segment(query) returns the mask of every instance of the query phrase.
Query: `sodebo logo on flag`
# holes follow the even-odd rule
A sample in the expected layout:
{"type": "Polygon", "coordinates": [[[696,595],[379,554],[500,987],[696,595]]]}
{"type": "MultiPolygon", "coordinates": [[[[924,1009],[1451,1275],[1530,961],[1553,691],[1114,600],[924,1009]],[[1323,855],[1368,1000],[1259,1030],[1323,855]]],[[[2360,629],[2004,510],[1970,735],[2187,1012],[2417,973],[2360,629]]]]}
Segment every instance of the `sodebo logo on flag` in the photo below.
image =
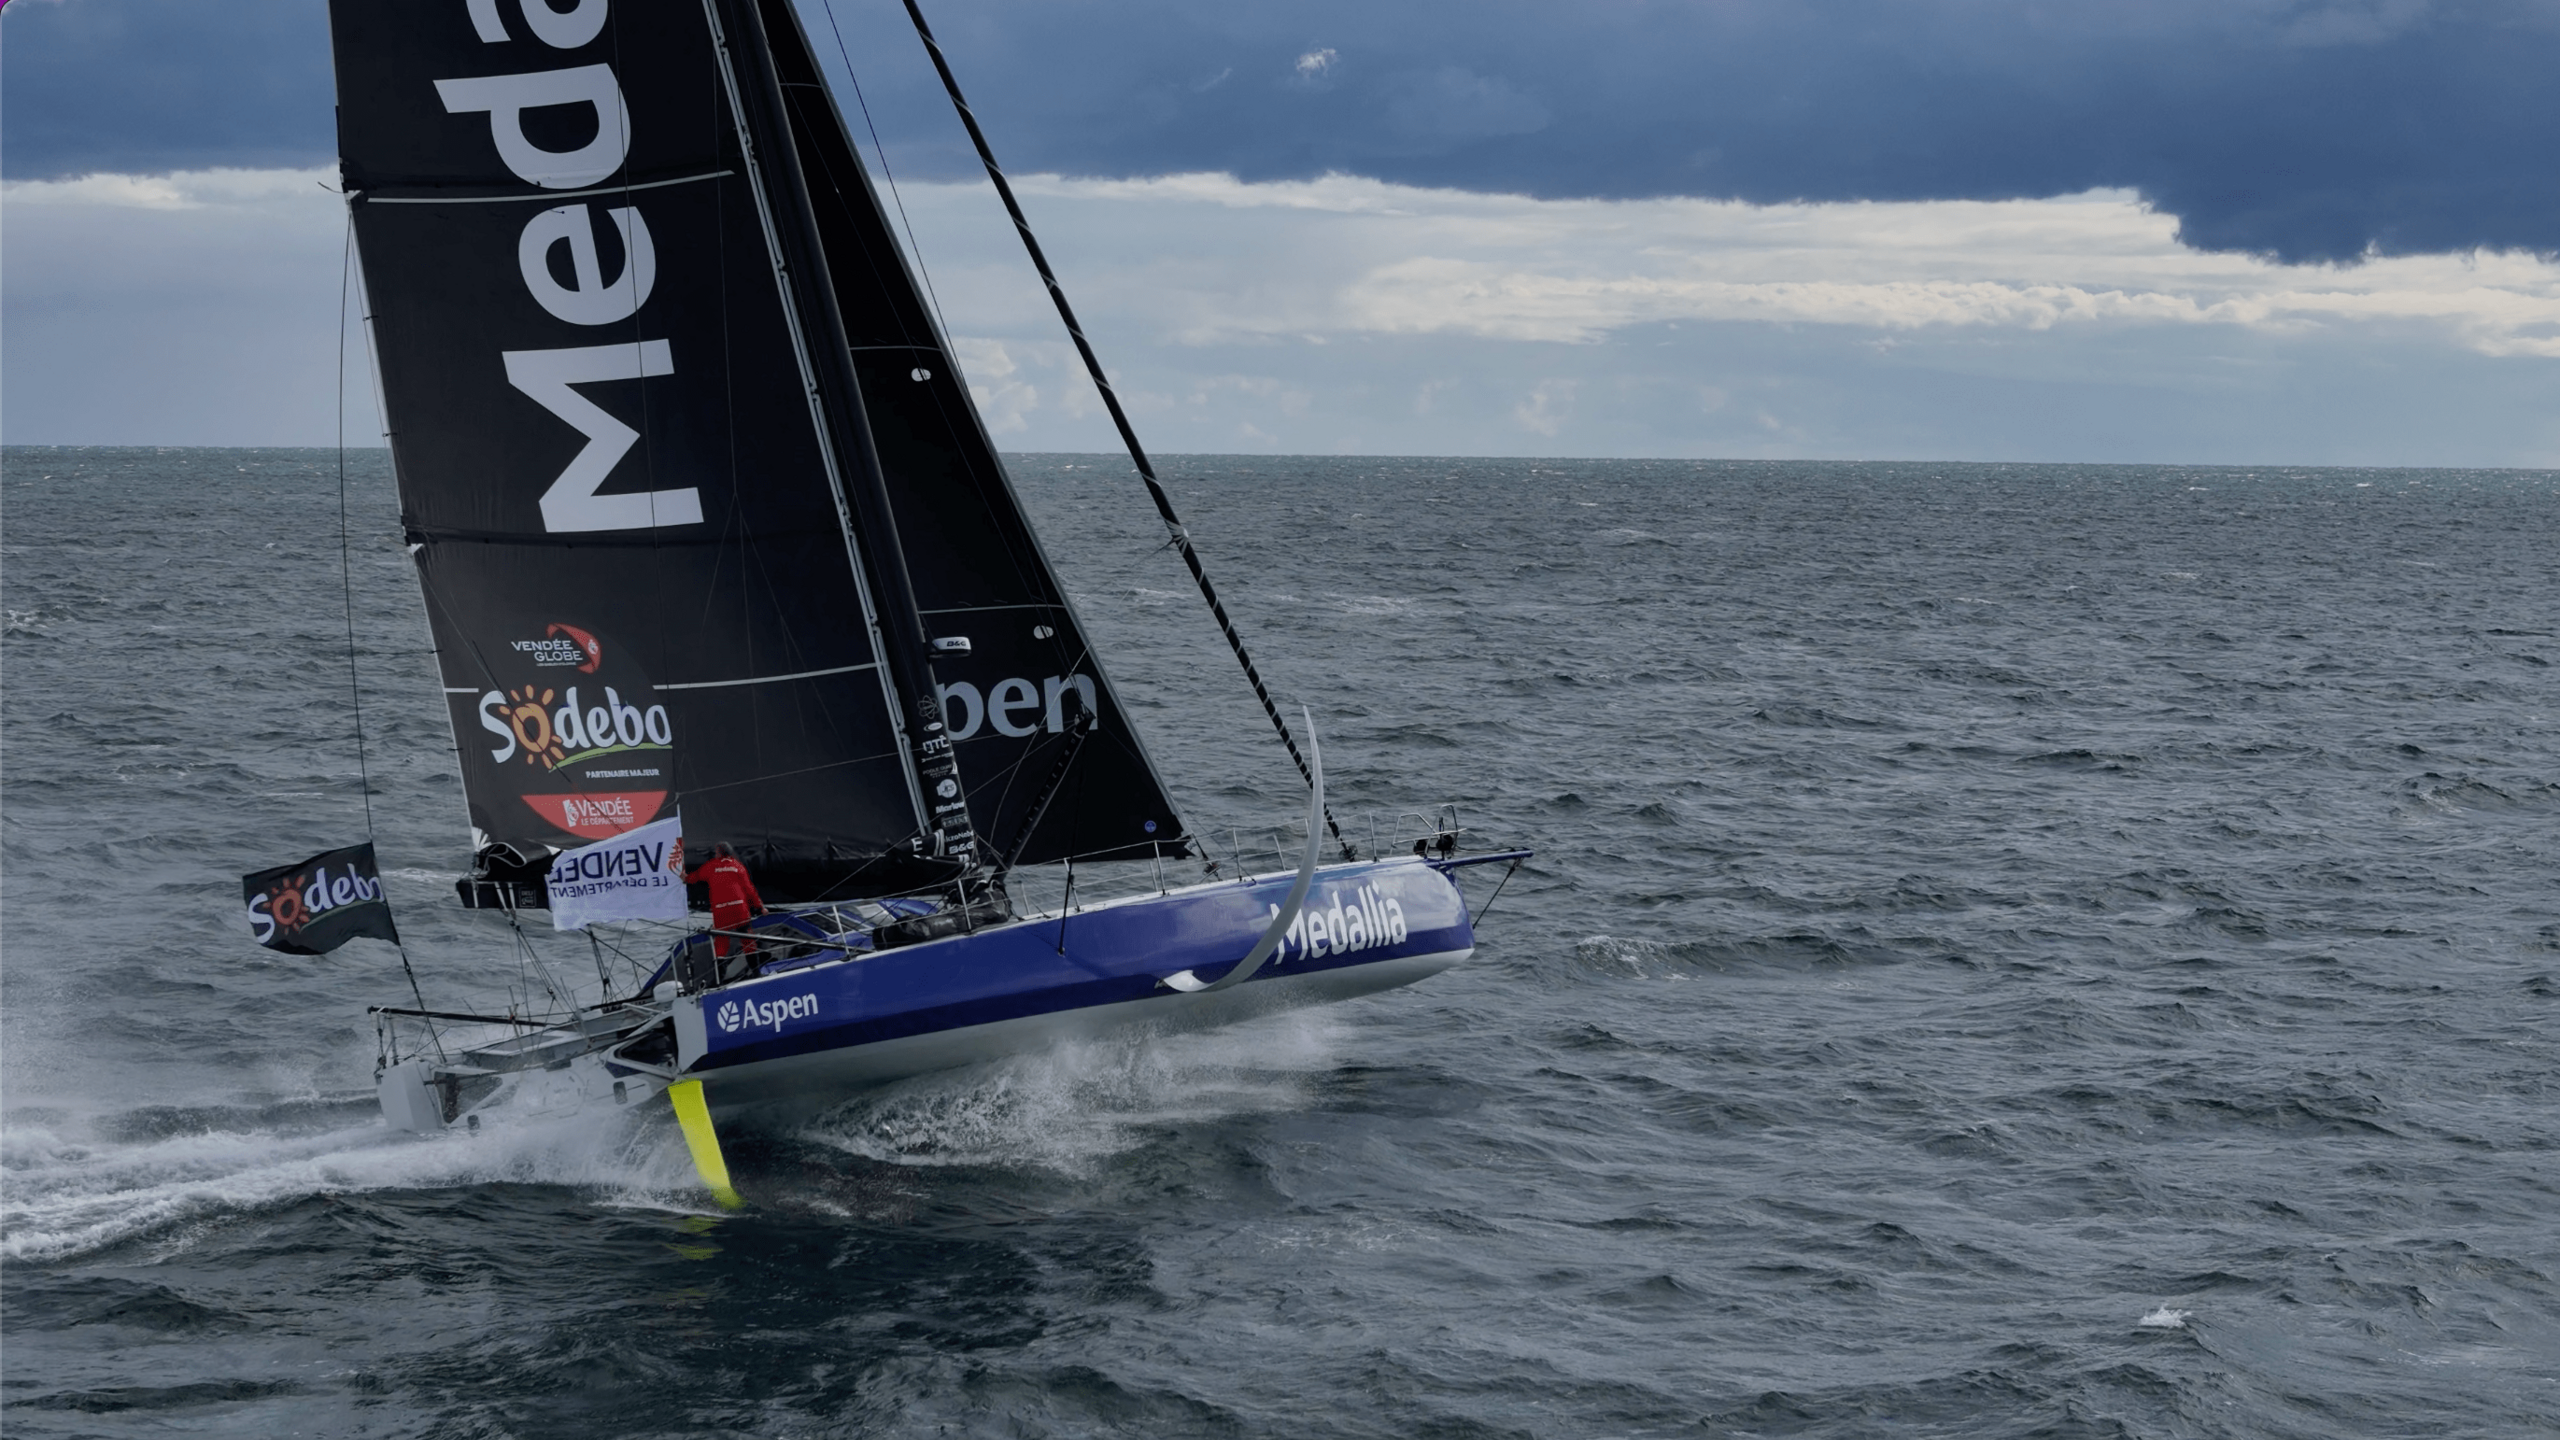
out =
{"type": "Polygon", "coordinates": [[[243,876],[245,910],[257,943],[274,950],[309,955],[323,954],[352,938],[364,936],[398,943],[371,842],[325,853],[297,863],[243,876]]]}

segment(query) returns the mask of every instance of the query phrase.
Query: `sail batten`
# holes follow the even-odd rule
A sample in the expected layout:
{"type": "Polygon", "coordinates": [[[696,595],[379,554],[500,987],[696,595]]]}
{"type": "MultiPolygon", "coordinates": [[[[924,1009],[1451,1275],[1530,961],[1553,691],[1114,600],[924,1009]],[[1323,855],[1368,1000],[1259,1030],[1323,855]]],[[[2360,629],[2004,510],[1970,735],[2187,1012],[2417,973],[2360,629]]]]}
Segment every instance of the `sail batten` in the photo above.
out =
{"type": "Polygon", "coordinates": [[[731,177],[740,172],[725,169],[694,175],[688,175],[566,192],[546,191],[533,195],[508,194],[470,195],[406,195],[370,193],[371,203],[394,204],[460,204],[527,203],[544,200],[560,200],[632,193],[731,177]]]}
{"type": "Polygon", "coordinates": [[[862,664],[765,676],[751,676],[742,678],[669,683],[661,682],[653,687],[659,691],[678,691],[776,683],[786,681],[860,672],[875,669],[875,664],[868,662],[862,664]]]}

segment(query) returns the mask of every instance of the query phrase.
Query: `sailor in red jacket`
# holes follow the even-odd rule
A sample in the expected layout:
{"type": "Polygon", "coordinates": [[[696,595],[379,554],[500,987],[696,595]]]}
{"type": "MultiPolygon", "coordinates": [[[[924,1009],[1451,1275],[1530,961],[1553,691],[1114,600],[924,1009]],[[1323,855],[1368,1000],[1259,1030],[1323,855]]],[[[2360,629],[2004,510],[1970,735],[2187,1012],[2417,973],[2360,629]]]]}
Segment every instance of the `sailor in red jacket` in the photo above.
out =
{"type": "MultiPolygon", "coordinates": [[[[728,843],[721,842],[714,845],[714,857],[686,874],[686,884],[703,883],[708,889],[713,930],[737,931],[753,916],[763,914],[765,907],[747,870],[728,843]]],[[[714,954],[726,957],[733,942],[726,936],[714,936],[714,954]]]]}

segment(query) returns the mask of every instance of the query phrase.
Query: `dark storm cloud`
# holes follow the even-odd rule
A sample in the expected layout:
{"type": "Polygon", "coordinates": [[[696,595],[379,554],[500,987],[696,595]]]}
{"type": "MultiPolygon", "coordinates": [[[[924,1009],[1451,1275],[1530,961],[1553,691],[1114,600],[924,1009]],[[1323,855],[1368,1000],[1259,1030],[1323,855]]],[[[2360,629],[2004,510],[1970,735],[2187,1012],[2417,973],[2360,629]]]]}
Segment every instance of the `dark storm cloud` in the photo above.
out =
{"type": "Polygon", "coordinates": [[[301,166],[321,163],[334,154],[333,99],[325,0],[10,0],[0,18],[0,164],[11,179],[48,178],[94,171],[150,172],[218,166],[301,166]]]}
{"type": "MultiPolygon", "coordinates": [[[[1759,201],[2025,197],[2132,186],[2181,219],[2189,243],[2313,258],[2486,247],[2560,248],[2560,8],[2544,0],[2157,0],[2127,5],[2050,0],[1485,3],[1313,0],[1255,6],[1168,0],[946,0],[929,11],[1010,168],[1110,176],[1215,168],[1262,180],[1343,170],[1407,183],[1566,196],[1698,195],[1759,201]]],[[[321,160],[331,148],[321,0],[20,0],[7,11],[6,165],[11,175],[321,160]]],[[[888,0],[832,0],[896,158],[913,174],[958,177],[972,168],[888,0]]],[[[834,48],[826,4],[803,0],[819,48],[834,48]]]]}

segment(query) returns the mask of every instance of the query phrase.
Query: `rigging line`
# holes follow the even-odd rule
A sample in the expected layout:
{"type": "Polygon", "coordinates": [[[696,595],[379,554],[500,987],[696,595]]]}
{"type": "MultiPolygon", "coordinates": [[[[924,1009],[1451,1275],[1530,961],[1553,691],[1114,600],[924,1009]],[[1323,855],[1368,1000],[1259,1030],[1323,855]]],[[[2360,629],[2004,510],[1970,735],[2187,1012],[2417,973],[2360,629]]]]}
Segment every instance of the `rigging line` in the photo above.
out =
{"type": "MultiPolygon", "coordinates": [[[[346,339],[354,264],[353,208],[349,209],[342,249],[341,295],[337,331],[336,407],[336,457],[342,581],[342,599],[347,641],[346,652],[362,800],[369,844],[377,840],[370,801],[369,767],[363,721],[352,600],[351,555],[344,406],[346,339]]],[[[420,1009],[426,1008],[422,992],[403,942],[392,941],[420,1009]]],[[[445,1058],[440,1039],[431,1032],[441,1061],[445,1058]]]]}
{"type": "Polygon", "coordinates": [[[887,181],[909,241],[908,251],[922,280],[943,340],[948,343],[950,326],[939,300],[893,173],[854,68],[830,0],[821,0],[842,60],[879,158],[883,177],[887,181]]]}
{"type": "Polygon", "coordinates": [[[688,793],[703,794],[748,785],[795,778],[858,765],[874,764],[897,759],[897,752],[893,749],[778,772],[768,771],[716,783],[697,785],[688,793]]]}
{"type": "MultiPolygon", "coordinates": [[[[372,328],[374,318],[369,309],[363,316],[369,367],[369,371],[375,381],[375,396],[378,421],[386,448],[386,455],[396,484],[398,475],[399,455],[390,445],[394,435],[390,428],[391,409],[381,383],[382,367],[372,328]]],[[[471,658],[478,663],[482,674],[492,688],[500,688],[493,668],[480,650],[476,639],[466,639],[471,658]]],[[[427,604],[446,614],[449,624],[451,620],[450,612],[444,612],[440,597],[434,587],[422,585],[422,594],[427,604]]],[[[343,454],[343,400],[339,420],[341,439],[341,449],[343,454]]],[[[438,649],[434,653],[438,656],[440,676],[442,669],[443,650],[438,649]]],[[[409,546],[410,553],[414,557],[423,541],[409,546]]],[[[350,243],[352,247],[352,212],[349,221],[350,243]]],[[[468,635],[468,631],[455,624],[456,632],[468,635]]],[[[340,383],[343,388],[343,361],[340,367],[340,383]]],[[[343,324],[340,342],[343,350],[343,324]]],[[[342,305],[344,282],[342,277],[342,305]]],[[[361,753],[361,729],[359,748],[361,753]]],[[[368,308],[370,299],[368,290],[368,308]]]]}
{"type": "MultiPolygon", "coordinates": [[[[577,1006],[563,991],[534,947],[523,927],[518,913],[512,906],[505,910],[519,950],[519,979],[522,983],[528,962],[534,976],[539,979],[555,1005],[574,1014],[577,1006]]],[[[530,1013],[530,985],[525,985],[526,1007],[530,1013]]]]}
{"type": "Polygon", "coordinates": [[[1523,863],[1522,859],[1513,859],[1501,880],[1497,885],[1493,893],[1470,921],[1470,926],[1480,923],[1498,899],[1511,878],[1515,875],[1523,863]]]}
{"type": "Polygon", "coordinates": [[[338,320],[337,443],[337,479],[342,581],[342,600],[346,637],[346,657],[362,798],[369,841],[375,838],[361,701],[352,600],[351,555],[344,418],[344,390],[345,336],[353,271],[353,215],[349,211],[342,253],[341,303],[338,320]]]}
{"type": "Polygon", "coordinates": [[[624,960],[633,970],[635,983],[645,979],[647,972],[641,969],[639,960],[621,947],[610,942],[602,941],[595,928],[591,926],[586,930],[592,941],[624,960]]]}
{"type": "MultiPolygon", "coordinates": [[[[1288,754],[1311,787],[1313,774],[1207,574],[1197,550],[1175,510],[1050,265],[918,5],[918,0],[904,0],[905,8],[984,166],[1091,377],[1168,531],[1288,754]]],[[[1354,854],[1327,807],[1324,822],[1347,859],[1354,854]]]]}
{"type": "Polygon", "coordinates": [[[601,945],[590,927],[588,935],[600,985],[600,1003],[610,999],[612,991],[612,983],[601,945]]]}

